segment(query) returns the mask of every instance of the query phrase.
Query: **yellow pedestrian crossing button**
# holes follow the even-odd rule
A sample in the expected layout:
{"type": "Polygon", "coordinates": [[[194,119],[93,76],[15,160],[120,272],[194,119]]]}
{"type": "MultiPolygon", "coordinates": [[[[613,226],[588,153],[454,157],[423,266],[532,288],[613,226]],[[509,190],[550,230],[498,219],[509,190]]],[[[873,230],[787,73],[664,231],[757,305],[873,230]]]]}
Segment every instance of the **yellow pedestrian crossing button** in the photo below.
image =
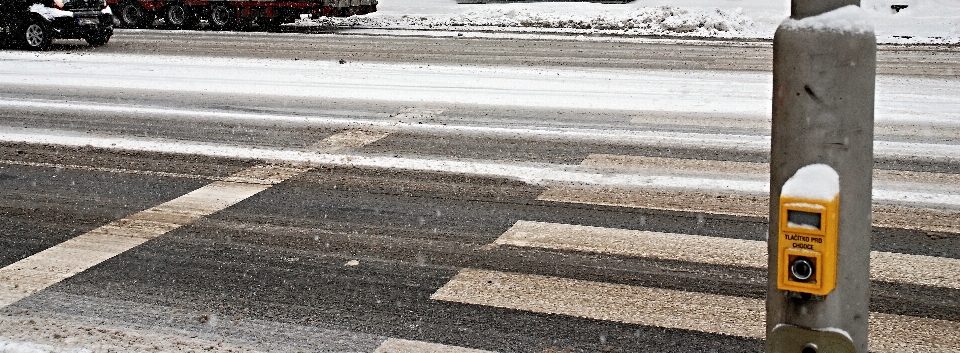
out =
{"type": "Polygon", "coordinates": [[[836,287],[837,265],[839,197],[839,177],[831,167],[821,164],[814,164],[800,169],[783,186],[779,204],[778,275],[778,288],[782,290],[819,295],[827,295],[836,287]]]}

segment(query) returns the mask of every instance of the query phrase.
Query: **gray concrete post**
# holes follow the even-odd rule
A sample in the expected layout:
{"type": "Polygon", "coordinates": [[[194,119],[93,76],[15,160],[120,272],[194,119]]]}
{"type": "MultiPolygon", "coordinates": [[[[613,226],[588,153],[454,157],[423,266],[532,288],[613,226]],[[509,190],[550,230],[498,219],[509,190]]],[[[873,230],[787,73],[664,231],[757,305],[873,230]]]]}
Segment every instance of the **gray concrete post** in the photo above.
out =
{"type": "MultiPolygon", "coordinates": [[[[789,19],[777,30],[774,41],[774,80],[770,188],[770,223],[767,310],[767,352],[814,353],[852,351],[867,353],[870,286],[869,271],[875,78],[876,56],[876,40],[873,31],[848,31],[788,25],[789,19]],[[816,163],[826,164],[838,172],[840,179],[837,284],[832,292],[823,297],[780,290],[777,283],[778,255],[779,199],[783,185],[799,168],[816,163]]],[[[848,5],[859,5],[859,0],[793,0],[792,19],[797,20],[817,15],[848,5]]]]}
{"type": "Polygon", "coordinates": [[[791,3],[791,18],[796,19],[800,19],[821,14],[836,9],[849,5],[860,6],[860,0],[793,0],[791,3]]]}

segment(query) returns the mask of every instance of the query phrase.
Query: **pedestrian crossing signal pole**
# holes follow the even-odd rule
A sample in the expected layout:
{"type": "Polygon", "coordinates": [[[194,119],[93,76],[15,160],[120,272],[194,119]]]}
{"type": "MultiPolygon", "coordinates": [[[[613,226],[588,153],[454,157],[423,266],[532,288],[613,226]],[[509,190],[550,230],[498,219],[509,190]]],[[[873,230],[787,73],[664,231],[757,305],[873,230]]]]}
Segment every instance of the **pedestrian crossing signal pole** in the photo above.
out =
{"type": "Polygon", "coordinates": [[[876,46],[875,36],[857,0],[792,0],[791,17],[784,21],[777,30],[774,41],[772,136],[771,152],[769,256],[767,306],[767,352],[811,353],[868,352],[868,327],[870,286],[869,271],[876,46]]]}

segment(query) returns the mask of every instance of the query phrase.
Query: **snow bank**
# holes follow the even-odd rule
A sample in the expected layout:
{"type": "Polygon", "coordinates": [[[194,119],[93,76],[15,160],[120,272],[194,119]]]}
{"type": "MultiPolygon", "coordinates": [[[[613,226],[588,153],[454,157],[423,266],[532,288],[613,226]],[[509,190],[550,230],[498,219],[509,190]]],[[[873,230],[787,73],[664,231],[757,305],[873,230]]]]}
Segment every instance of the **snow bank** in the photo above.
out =
{"type": "Polygon", "coordinates": [[[742,14],[739,9],[714,9],[706,11],[689,10],[671,6],[665,6],[629,9],[625,11],[566,11],[550,8],[534,8],[522,6],[484,5],[493,7],[486,9],[472,9],[464,12],[441,14],[427,14],[355,16],[348,18],[324,18],[303,23],[305,25],[346,28],[436,29],[465,30],[501,30],[506,29],[536,31],[547,29],[551,32],[641,35],[658,35],[704,37],[739,37],[745,31],[753,27],[752,20],[742,14]]]}
{"type": "Polygon", "coordinates": [[[824,31],[844,33],[855,33],[862,34],[874,32],[874,28],[868,19],[864,10],[856,6],[851,5],[816,16],[813,16],[798,20],[786,19],[780,27],[792,30],[803,30],[824,31]]]}
{"type": "Polygon", "coordinates": [[[785,183],[781,191],[781,196],[806,199],[811,200],[817,200],[831,202],[839,193],[839,174],[831,167],[824,164],[813,164],[801,168],[789,179],[785,183]]]}
{"type": "MultiPolygon", "coordinates": [[[[457,4],[455,0],[380,0],[377,13],[347,18],[325,18],[301,21],[297,25],[342,29],[356,28],[377,29],[431,30],[579,34],[598,34],[602,35],[700,37],[736,39],[772,39],[776,29],[790,15],[790,0],[638,0],[628,4],[608,4],[563,2],[482,4],[476,5],[457,4]]],[[[960,0],[861,0],[863,22],[872,23],[879,43],[913,43],[960,44],[960,0]],[[908,5],[898,11],[892,9],[893,5],[908,5]]]]}
{"type": "Polygon", "coordinates": [[[960,44],[960,1],[954,0],[862,0],[861,7],[865,9],[870,19],[874,23],[879,42],[912,44],[916,43],[927,44],[960,44]],[[897,11],[892,8],[893,5],[907,5],[907,7],[897,11]]]}

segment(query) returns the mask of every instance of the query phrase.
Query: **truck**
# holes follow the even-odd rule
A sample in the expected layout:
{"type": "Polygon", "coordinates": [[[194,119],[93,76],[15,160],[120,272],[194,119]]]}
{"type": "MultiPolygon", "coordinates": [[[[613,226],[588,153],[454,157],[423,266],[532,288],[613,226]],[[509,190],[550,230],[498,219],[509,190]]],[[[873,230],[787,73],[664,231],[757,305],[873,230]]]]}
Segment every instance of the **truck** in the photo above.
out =
{"type": "Polygon", "coordinates": [[[101,46],[107,44],[113,33],[114,17],[105,0],[0,0],[0,47],[15,46],[33,50],[44,50],[50,47],[53,39],[59,38],[68,39],[82,39],[92,46],[101,46]]]}
{"type": "Polygon", "coordinates": [[[165,27],[175,29],[193,29],[198,27],[204,19],[210,27],[216,30],[230,29],[253,25],[270,30],[277,29],[282,24],[295,21],[305,14],[315,17],[346,17],[371,13],[377,10],[378,0],[106,0],[118,20],[118,26],[126,28],[151,28],[157,19],[162,19],[165,27]]]}

